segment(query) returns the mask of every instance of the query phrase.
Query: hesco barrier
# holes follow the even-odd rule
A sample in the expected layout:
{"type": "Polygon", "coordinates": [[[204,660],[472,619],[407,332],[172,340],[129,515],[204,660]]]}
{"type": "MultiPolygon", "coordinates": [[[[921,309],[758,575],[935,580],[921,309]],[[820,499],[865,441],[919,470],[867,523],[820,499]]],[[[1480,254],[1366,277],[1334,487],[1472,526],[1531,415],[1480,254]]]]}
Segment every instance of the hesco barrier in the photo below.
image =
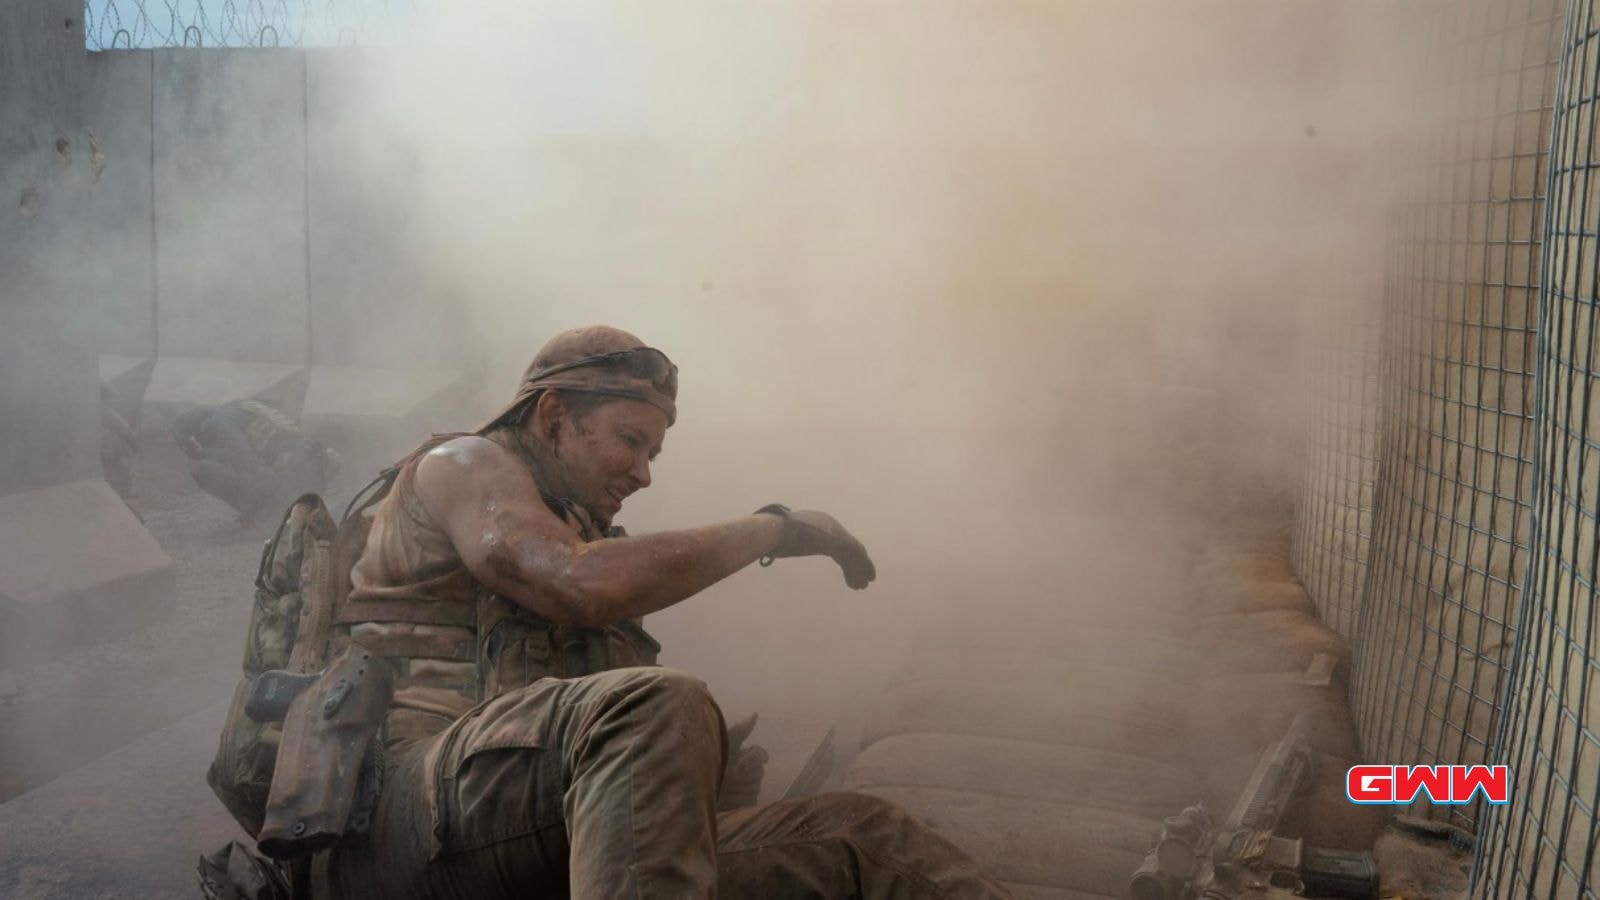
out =
{"type": "Polygon", "coordinates": [[[1596,326],[1600,283],[1600,160],[1600,42],[1594,0],[1476,0],[1426,6],[1419,33],[1426,76],[1419,88],[1411,167],[1420,174],[1393,210],[1383,289],[1368,318],[1355,313],[1324,333],[1313,366],[1311,425],[1295,530],[1295,568],[1328,624],[1353,639],[1351,706],[1368,762],[1426,764],[1493,763],[1511,766],[1511,803],[1502,806],[1417,804],[1405,812],[1450,820],[1477,833],[1474,897],[1595,898],[1600,785],[1600,608],[1594,584],[1600,546],[1600,394],[1592,393],[1600,357],[1596,326]]]}
{"type": "Polygon", "coordinates": [[[1538,321],[1538,381],[1534,411],[1535,435],[1530,551],[1503,717],[1495,747],[1497,759],[1512,766],[1512,801],[1491,816],[1479,854],[1479,880],[1487,896],[1594,897],[1600,793],[1600,615],[1595,576],[1600,547],[1596,526],[1600,502],[1600,396],[1594,391],[1600,366],[1596,329],[1600,292],[1600,185],[1596,111],[1600,106],[1600,28],[1593,0],[1573,2],[1565,31],[1553,133],[1548,212],[1544,220],[1543,281],[1538,321]]]}
{"type": "Polygon", "coordinates": [[[1310,361],[1312,410],[1303,487],[1292,545],[1293,563],[1324,622],[1348,640],[1355,638],[1358,605],[1365,583],[1372,531],[1372,510],[1378,470],[1378,354],[1381,332],[1378,318],[1356,309],[1339,309],[1326,317],[1310,361]]]}
{"type": "MultiPolygon", "coordinates": [[[[1540,208],[1559,41],[1559,3],[1479,1],[1445,8],[1433,26],[1436,42],[1428,65],[1439,80],[1423,86],[1422,99],[1437,125],[1422,136],[1422,178],[1398,208],[1383,307],[1380,474],[1352,686],[1352,707],[1369,760],[1476,764],[1488,758],[1511,641],[1511,623],[1526,558],[1533,374],[1532,331],[1537,299],[1540,208]]],[[[1472,828],[1482,812],[1477,804],[1463,807],[1418,806],[1414,813],[1445,816],[1472,828]]]]}

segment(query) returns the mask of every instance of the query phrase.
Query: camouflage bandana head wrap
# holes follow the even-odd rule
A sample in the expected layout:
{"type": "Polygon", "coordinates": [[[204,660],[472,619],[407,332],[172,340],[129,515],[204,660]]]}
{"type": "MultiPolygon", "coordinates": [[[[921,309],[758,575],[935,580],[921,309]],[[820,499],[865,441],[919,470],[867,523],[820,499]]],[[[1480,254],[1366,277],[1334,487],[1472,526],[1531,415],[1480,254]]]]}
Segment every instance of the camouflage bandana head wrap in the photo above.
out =
{"type": "Polygon", "coordinates": [[[545,390],[562,390],[598,394],[648,403],[665,413],[669,427],[676,419],[677,369],[662,352],[646,345],[632,334],[609,326],[588,326],[563,332],[550,339],[536,355],[526,370],[513,400],[476,430],[484,433],[507,423],[522,413],[530,401],[545,390]]]}

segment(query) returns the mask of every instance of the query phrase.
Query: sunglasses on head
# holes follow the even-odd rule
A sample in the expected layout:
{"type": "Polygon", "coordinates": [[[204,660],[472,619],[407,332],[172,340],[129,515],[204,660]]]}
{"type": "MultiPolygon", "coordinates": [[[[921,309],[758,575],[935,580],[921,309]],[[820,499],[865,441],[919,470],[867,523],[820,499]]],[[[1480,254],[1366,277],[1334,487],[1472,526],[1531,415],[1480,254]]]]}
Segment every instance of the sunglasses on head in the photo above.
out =
{"type": "Polygon", "coordinates": [[[640,347],[589,356],[556,365],[540,372],[538,377],[543,378],[553,374],[583,367],[598,367],[619,369],[632,377],[648,380],[654,388],[669,397],[675,398],[677,390],[677,368],[663,352],[651,347],[640,347]]]}

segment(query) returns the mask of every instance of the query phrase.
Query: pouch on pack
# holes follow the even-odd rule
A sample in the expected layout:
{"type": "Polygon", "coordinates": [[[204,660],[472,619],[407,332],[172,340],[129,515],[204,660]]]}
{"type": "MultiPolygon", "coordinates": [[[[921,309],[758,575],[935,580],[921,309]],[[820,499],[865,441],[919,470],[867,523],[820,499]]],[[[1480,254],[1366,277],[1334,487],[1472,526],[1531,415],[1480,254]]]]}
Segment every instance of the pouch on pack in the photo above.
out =
{"type": "Polygon", "coordinates": [[[332,565],[333,547],[338,528],[320,496],[306,493],[288,508],[274,536],[265,545],[255,583],[255,598],[245,642],[242,677],[229,708],[216,755],[207,772],[206,781],[244,830],[255,838],[262,828],[283,729],[283,722],[258,722],[246,715],[245,708],[256,676],[271,669],[309,673],[321,670],[331,643],[332,565]]]}

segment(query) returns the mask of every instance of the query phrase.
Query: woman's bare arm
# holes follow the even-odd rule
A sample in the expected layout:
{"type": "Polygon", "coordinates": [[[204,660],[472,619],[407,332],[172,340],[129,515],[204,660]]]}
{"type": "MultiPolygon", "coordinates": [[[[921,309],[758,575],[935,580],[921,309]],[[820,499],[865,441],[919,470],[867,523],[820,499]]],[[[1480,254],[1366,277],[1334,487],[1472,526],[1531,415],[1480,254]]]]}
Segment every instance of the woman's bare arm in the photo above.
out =
{"type": "Polygon", "coordinates": [[[429,452],[418,464],[415,484],[425,508],[448,535],[470,573],[492,590],[557,623],[588,627],[607,625],[654,612],[684,600],[755,561],[777,544],[785,528],[782,517],[756,515],[696,528],[585,542],[546,506],[527,467],[508,450],[480,436],[451,440],[429,452]]]}

